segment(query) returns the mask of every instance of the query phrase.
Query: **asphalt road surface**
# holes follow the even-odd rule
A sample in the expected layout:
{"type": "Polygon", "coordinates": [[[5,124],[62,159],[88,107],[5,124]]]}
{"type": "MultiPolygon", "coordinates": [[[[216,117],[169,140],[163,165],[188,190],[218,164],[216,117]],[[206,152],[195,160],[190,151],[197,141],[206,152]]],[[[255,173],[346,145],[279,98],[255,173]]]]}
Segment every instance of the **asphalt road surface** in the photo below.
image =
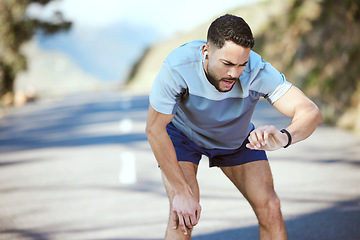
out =
{"type": "MultiPolygon", "coordinates": [[[[168,213],[168,201],[161,180],[160,173],[144,133],[148,102],[147,95],[133,95],[129,93],[100,93],[73,96],[54,102],[40,102],[9,110],[8,115],[0,119],[0,239],[13,240],[146,240],[163,239],[168,213]]],[[[277,151],[268,153],[277,192],[282,202],[282,210],[286,223],[289,239],[299,240],[360,240],[360,139],[347,131],[321,125],[310,138],[305,141],[277,151]]],[[[201,162],[198,175],[203,210],[200,222],[193,233],[193,240],[213,240],[258,239],[257,220],[249,205],[219,169],[209,167],[205,157],[201,162]]],[[[257,126],[264,124],[272,124],[280,128],[285,127],[290,121],[282,116],[265,101],[259,101],[253,120],[257,126]]]]}

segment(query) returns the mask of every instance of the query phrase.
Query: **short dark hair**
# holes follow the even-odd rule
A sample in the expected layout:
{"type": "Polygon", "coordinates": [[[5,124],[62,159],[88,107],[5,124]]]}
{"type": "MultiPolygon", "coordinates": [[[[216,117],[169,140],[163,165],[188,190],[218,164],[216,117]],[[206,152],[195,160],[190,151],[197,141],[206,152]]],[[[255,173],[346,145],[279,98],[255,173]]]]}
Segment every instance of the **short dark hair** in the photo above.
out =
{"type": "Polygon", "coordinates": [[[253,48],[255,41],[253,37],[252,32],[249,26],[243,18],[228,14],[227,14],[220,17],[213,21],[208,30],[207,41],[215,45],[219,48],[223,47],[226,41],[231,41],[237,44],[246,48],[253,48]]]}

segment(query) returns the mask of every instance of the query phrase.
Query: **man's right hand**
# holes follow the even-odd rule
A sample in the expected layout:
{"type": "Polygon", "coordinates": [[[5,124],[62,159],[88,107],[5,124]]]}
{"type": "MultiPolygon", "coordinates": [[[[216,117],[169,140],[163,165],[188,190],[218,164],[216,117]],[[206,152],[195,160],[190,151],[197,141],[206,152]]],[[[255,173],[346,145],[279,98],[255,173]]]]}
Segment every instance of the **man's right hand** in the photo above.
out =
{"type": "Polygon", "coordinates": [[[176,194],[174,197],[172,205],[173,206],[171,216],[174,230],[175,229],[179,228],[178,227],[182,228],[184,235],[188,235],[188,229],[192,229],[198,222],[200,218],[201,211],[201,207],[197,199],[191,194],[176,194]]]}

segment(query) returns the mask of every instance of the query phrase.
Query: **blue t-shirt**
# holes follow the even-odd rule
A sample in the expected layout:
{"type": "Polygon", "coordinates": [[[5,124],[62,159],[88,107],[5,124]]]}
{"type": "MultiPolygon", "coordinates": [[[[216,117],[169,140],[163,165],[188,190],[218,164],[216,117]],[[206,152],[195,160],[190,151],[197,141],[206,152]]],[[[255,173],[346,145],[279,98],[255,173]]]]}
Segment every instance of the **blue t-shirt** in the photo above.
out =
{"type": "Polygon", "coordinates": [[[207,41],[198,40],[186,44],[172,51],[165,60],[161,69],[154,81],[149,97],[150,103],[155,110],[164,114],[175,114],[172,123],[196,144],[200,147],[208,149],[235,149],[240,147],[253,127],[250,121],[256,104],[260,97],[264,97],[272,104],[287,92],[291,85],[280,72],[262,59],[260,55],[251,51],[247,65],[230,92],[220,92],[207,80],[202,63],[202,47],[207,41]]]}

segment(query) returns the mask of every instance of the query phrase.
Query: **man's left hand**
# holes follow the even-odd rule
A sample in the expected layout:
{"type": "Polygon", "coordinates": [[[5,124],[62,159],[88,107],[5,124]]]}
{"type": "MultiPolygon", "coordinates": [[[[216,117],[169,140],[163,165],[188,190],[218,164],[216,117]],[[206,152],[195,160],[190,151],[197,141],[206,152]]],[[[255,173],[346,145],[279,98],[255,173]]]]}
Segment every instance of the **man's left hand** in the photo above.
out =
{"type": "Polygon", "coordinates": [[[271,125],[272,126],[261,126],[253,130],[250,134],[248,138],[249,142],[246,146],[247,148],[255,150],[262,150],[271,151],[276,150],[282,148],[287,144],[288,140],[288,139],[287,135],[281,132],[276,127],[271,125]]]}

